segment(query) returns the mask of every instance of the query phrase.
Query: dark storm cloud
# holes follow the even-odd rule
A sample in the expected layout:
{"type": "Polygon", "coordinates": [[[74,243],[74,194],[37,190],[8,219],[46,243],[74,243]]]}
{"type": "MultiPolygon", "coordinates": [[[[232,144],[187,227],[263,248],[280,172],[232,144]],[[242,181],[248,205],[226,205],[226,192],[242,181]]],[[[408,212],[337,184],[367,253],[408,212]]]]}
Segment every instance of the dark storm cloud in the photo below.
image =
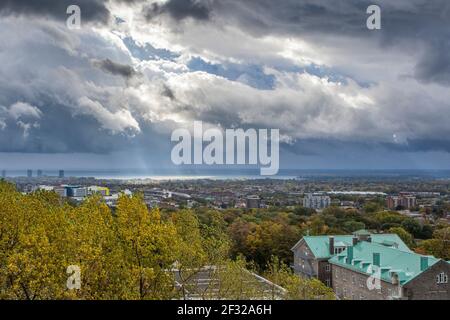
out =
{"type": "Polygon", "coordinates": [[[209,6],[210,1],[198,0],[171,0],[163,4],[153,3],[147,7],[146,13],[146,17],[150,19],[156,16],[167,14],[173,18],[177,20],[182,20],[190,17],[199,20],[207,20],[210,18],[210,14],[211,10],[209,6]]]}
{"type": "Polygon", "coordinates": [[[281,1],[265,0],[229,0],[225,1],[215,0],[169,0],[162,5],[155,3],[148,7],[147,16],[150,19],[158,15],[167,14],[176,19],[182,19],[188,17],[203,21],[208,20],[212,23],[216,23],[239,26],[244,30],[256,36],[263,36],[268,34],[300,36],[312,40],[321,35],[340,37],[351,37],[366,38],[371,41],[378,41],[381,47],[393,45],[403,45],[407,50],[418,51],[424,47],[424,52],[416,67],[415,76],[418,80],[426,82],[434,82],[444,85],[450,85],[450,57],[448,53],[450,48],[450,0],[399,0],[395,1],[387,0],[353,0],[341,1],[319,0],[285,0],[281,1]],[[366,26],[366,21],[368,17],[366,10],[372,4],[380,5],[382,12],[382,29],[375,32],[369,31],[366,26]]]}
{"type": "Polygon", "coordinates": [[[93,65],[111,74],[121,76],[127,79],[137,75],[138,73],[132,66],[115,62],[109,59],[104,59],[106,60],[95,60],[93,61],[93,65]]]}
{"type": "Polygon", "coordinates": [[[434,82],[446,85],[450,85],[450,33],[448,38],[442,39],[436,39],[429,44],[429,48],[425,52],[423,56],[417,65],[415,71],[416,78],[425,82],[434,82]]]}

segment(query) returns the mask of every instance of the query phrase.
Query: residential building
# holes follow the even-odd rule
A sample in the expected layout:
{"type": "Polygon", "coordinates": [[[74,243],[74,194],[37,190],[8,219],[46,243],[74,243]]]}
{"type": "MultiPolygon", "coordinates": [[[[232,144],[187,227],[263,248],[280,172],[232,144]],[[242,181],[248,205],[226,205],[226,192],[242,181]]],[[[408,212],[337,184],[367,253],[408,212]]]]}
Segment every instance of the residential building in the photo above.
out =
{"type": "Polygon", "coordinates": [[[416,197],[411,195],[403,194],[402,194],[398,196],[388,196],[386,199],[386,207],[391,210],[395,210],[399,207],[404,207],[402,208],[408,209],[412,208],[416,206],[416,197]]]}
{"type": "Polygon", "coordinates": [[[317,236],[304,236],[292,249],[294,256],[293,270],[300,276],[308,278],[317,278],[334,290],[339,299],[365,300],[394,299],[416,300],[433,299],[441,299],[450,300],[450,290],[448,279],[450,272],[450,263],[430,256],[423,256],[412,252],[396,234],[374,234],[364,230],[360,230],[351,235],[317,236]]]}
{"type": "Polygon", "coordinates": [[[294,254],[294,261],[293,268],[295,273],[306,278],[317,278],[330,287],[332,287],[332,276],[331,272],[332,266],[329,262],[329,259],[345,251],[347,247],[351,246],[362,241],[378,243],[387,247],[393,247],[405,251],[410,252],[410,250],[402,240],[395,234],[373,234],[364,230],[360,230],[351,235],[319,236],[305,236],[291,249],[294,254]]]}
{"type": "Polygon", "coordinates": [[[331,204],[331,198],[328,196],[323,195],[319,194],[315,194],[309,193],[311,194],[306,194],[303,200],[303,207],[307,208],[318,209],[318,210],[326,208],[330,206],[331,204]]]}
{"type": "Polygon", "coordinates": [[[450,264],[446,261],[429,256],[423,256],[415,253],[392,248],[377,243],[361,242],[348,247],[345,251],[331,258],[329,262],[332,266],[332,286],[337,296],[342,299],[357,300],[450,300],[450,287],[449,282],[450,264]]]}

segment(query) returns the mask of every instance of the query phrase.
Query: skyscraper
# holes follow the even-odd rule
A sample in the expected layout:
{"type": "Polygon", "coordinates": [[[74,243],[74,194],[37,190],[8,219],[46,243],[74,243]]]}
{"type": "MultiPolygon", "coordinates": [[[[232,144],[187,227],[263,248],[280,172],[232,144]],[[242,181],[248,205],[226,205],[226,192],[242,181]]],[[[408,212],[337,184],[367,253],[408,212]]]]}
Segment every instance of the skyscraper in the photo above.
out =
{"type": "Polygon", "coordinates": [[[6,177],[6,170],[2,170],[2,178],[5,179],[6,177]]]}
{"type": "Polygon", "coordinates": [[[64,170],[59,170],[59,178],[64,178],[65,173],[64,170]]]}
{"type": "Polygon", "coordinates": [[[28,178],[32,178],[33,174],[33,170],[29,169],[27,171],[27,176],[28,178]]]}
{"type": "Polygon", "coordinates": [[[43,171],[41,170],[37,170],[37,177],[42,177],[43,173],[43,171]]]}

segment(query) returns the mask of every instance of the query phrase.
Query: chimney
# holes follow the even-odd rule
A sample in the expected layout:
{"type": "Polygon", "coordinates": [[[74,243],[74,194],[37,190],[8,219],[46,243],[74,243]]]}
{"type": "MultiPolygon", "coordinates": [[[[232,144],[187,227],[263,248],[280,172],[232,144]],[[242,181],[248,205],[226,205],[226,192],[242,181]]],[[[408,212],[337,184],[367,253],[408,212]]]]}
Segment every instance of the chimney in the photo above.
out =
{"type": "Polygon", "coordinates": [[[357,245],[358,241],[358,239],[355,235],[352,239],[352,244],[353,246],[357,245]]]}
{"type": "Polygon", "coordinates": [[[422,256],[420,260],[420,265],[421,271],[425,271],[428,267],[429,266],[428,259],[429,261],[428,257],[422,256]]]}
{"type": "Polygon", "coordinates": [[[380,253],[373,253],[373,265],[380,267],[381,266],[381,262],[380,253]]]}
{"type": "Polygon", "coordinates": [[[351,247],[347,247],[347,264],[351,264],[353,259],[353,247],[349,246],[351,247]]]}
{"type": "Polygon", "coordinates": [[[329,239],[329,251],[330,255],[334,255],[334,236],[330,236],[329,239]]]}

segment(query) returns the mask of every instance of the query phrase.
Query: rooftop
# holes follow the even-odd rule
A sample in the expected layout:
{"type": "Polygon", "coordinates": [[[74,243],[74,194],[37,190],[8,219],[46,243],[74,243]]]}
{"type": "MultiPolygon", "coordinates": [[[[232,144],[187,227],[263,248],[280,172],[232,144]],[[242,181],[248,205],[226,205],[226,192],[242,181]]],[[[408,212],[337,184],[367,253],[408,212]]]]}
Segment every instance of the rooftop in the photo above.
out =
{"type": "MultiPolygon", "coordinates": [[[[323,258],[331,258],[329,247],[329,239],[331,235],[325,235],[323,236],[304,236],[303,239],[306,243],[316,258],[322,259],[323,258]]],[[[372,234],[368,232],[365,234],[359,234],[362,235],[371,235],[372,242],[381,244],[387,247],[395,247],[399,250],[407,252],[412,252],[407,246],[401,239],[397,234],[372,234]]],[[[334,235],[335,245],[337,247],[343,246],[347,247],[352,245],[352,240],[355,235],[334,235]]],[[[292,248],[294,249],[302,240],[301,240],[292,248]]]]}
{"type": "Polygon", "coordinates": [[[371,243],[362,241],[353,246],[353,257],[349,264],[347,260],[348,249],[330,259],[330,263],[369,275],[372,275],[379,271],[378,266],[381,270],[381,280],[392,283],[392,276],[396,274],[401,285],[405,284],[413,279],[430,267],[441,260],[431,256],[425,256],[414,253],[391,248],[377,243],[371,243]],[[374,264],[374,254],[379,254],[379,266],[374,264]],[[423,261],[425,257],[426,265],[422,265],[423,261]]]}

